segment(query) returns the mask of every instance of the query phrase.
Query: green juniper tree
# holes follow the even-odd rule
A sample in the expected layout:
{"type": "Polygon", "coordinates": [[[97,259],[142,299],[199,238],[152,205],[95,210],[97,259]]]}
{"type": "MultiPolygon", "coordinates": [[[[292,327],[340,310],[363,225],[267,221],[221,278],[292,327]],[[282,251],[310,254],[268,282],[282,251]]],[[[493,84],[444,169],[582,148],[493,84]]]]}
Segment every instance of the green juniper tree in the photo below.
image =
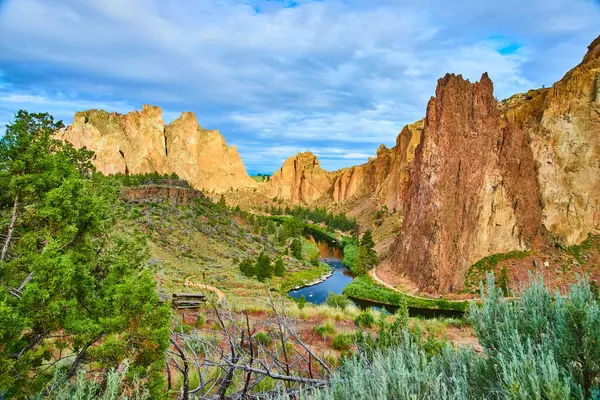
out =
{"type": "Polygon", "coordinates": [[[302,239],[296,238],[291,242],[290,249],[292,254],[296,259],[301,260],[303,259],[302,249],[303,249],[302,243],[302,239]]]}
{"type": "Polygon", "coordinates": [[[249,258],[242,260],[239,267],[241,272],[247,277],[251,277],[255,275],[256,271],[254,263],[250,258],[249,258]]]}
{"type": "Polygon", "coordinates": [[[273,275],[273,268],[269,257],[264,251],[259,254],[257,259],[255,269],[256,267],[256,274],[259,281],[263,282],[267,279],[270,279],[273,275]]]}
{"type": "Polygon", "coordinates": [[[280,257],[278,257],[275,263],[274,270],[274,275],[279,277],[283,277],[285,274],[286,268],[285,270],[285,265],[284,260],[280,257]]]}
{"type": "Polygon", "coordinates": [[[126,359],[131,361],[130,373],[142,378],[153,393],[161,392],[165,350],[168,345],[169,310],[159,305],[153,277],[144,268],[148,255],[145,239],[134,232],[121,233],[115,228],[118,209],[118,185],[95,173],[90,162],[92,153],[85,150],[76,150],[70,145],[55,139],[54,135],[64,125],[47,114],[34,114],[19,110],[14,122],[8,125],[5,136],[0,139],[0,182],[3,188],[0,206],[0,226],[5,227],[0,262],[0,391],[9,397],[29,397],[50,387],[55,368],[64,368],[67,378],[74,377],[82,365],[94,362],[95,368],[110,369],[126,359]]]}

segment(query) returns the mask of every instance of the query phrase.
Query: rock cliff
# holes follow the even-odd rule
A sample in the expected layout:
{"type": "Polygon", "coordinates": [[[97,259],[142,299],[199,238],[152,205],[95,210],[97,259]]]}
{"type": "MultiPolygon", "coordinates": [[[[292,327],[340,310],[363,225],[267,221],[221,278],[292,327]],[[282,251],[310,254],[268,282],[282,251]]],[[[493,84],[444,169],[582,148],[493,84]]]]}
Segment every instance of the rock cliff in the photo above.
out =
{"type": "Polygon", "coordinates": [[[421,144],[417,147],[407,200],[404,204],[404,219],[402,232],[391,248],[391,260],[398,271],[407,273],[424,290],[441,293],[462,289],[465,274],[472,263],[487,255],[518,249],[532,248],[547,240],[547,233],[567,245],[580,242],[590,233],[600,233],[600,102],[598,92],[600,77],[600,39],[596,39],[581,63],[550,88],[515,96],[499,104],[494,100],[492,83],[485,73],[480,81],[473,84],[459,76],[448,75],[439,81],[435,96],[428,104],[421,144]]]}
{"type": "Polygon", "coordinates": [[[398,210],[402,208],[410,182],[410,171],[414,157],[415,148],[420,141],[424,121],[419,121],[413,124],[405,126],[397,138],[396,146],[389,149],[382,144],[377,151],[377,155],[364,164],[330,172],[322,169],[316,156],[311,153],[300,153],[287,159],[280,170],[275,172],[269,184],[271,195],[296,203],[300,202],[308,204],[320,199],[331,200],[338,202],[343,202],[353,197],[362,195],[375,196],[382,205],[386,205],[390,210],[398,210]]]}
{"type": "Polygon", "coordinates": [[[331,189],[333,174],[322,169],[318,159],[315,155],[309,152],[304,152],[291,157],[286,160],[280,169],[273,174],[270,183],[270,190],[271,196],[276,197],[296,203],[310,203],[321,197],[331,189]]]}
{"type": "Polygon", "coordinates": [[[204,189],[210,191],[223,192],[231,188],[252,187],[257,184],[247,174],[242,161],[235,147],[228,147],[222,135],[217,130],[207,130],[199,126],[194,113],[183,113],[180,118],[165,126],[160,108],[144,104],[141,112],[134,111],[124,115],[100,110],[92,110],[75,113],[73,124],[60,133],[62,139],[71,143],[76,147],[84,147],[95,152],[94,164],[98,170],[106,174],[122,173],[133,174],[156,172],[163,174],[175,173],[188,181],[197,189],[204,189]]]}

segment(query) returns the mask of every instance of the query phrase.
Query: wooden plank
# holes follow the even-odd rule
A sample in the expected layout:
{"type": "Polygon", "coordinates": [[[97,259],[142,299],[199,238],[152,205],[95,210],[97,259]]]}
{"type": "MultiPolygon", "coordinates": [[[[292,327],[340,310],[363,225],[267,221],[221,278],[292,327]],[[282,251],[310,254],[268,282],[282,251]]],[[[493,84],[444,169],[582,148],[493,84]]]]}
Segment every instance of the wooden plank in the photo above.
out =
{"type": "Polygon", "coordinates": [[[192,293],[174,293],[173,296],[173,298],[191,298],[204,299],[206,296],[202,294],[192,293]]]}

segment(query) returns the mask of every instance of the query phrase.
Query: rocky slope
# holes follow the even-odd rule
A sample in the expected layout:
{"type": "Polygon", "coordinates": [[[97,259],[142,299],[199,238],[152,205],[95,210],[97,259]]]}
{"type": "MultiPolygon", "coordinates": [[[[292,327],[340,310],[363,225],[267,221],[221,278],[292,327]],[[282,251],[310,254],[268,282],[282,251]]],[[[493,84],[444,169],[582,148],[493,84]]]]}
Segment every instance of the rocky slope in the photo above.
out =
{"type": "Polygon", "coordinates": [[[367,163],[331,172],[321,169],[317,156],[308,152],[298,154],[287,159],[279,170],[274,173],[269,185],[269,193],[273,196],[296,203],[310,204],[318,200],[331,200],[337,203],[343,202],[355,196],[374,196],[382,205],[386,205],[391,210],[398,210],[402,208],[410,182],[410,171],[414,157],[415,148],[420,141],[423,122],[419,121],[413,124],[405,126],[397,138],[396,146],[389,149],[382,144],[377,151],[377,156],[370,159],[367,163]]]}
{"type": "Polygon", "coordinates": [[[598,234],[600,229],[600,38],[595,40],[581,64],[570,71],[550,89],[534,91],[522,96],[513,97],[499,106],[494,99],[492,83],[485,73],[480,82],[471,83],[460,76],[448,75],[439,81],[435,96],[428,104],[422,142],[417,148],[408,196],[404,206],[405,217],[401,234],[392,246],[392,262],[398,271],[405,272],[424,290],[442,293],[461,289],[469,266],[486,255],[518,249],[533,248],[548,240],[548,236],[566,245],[582,242],[589,233],[598,234]]]}
{"type": "Polygon", "coordinates": [[[71,143],[76,147],[84,147],[95,152],[96,156],[94,162],[97,169],[106,174],[120,173],[125,174],[149,173],[155,171],[161,174],[173,172],[189,182],[196,188],[210,191],[223,192],[233,188],[253,187],[257,184],[247,174],[243,163],[235,147],[228,147],[222,135],[217,130],[207,130],[199,126],[194,113],[183,113],[180,118],[165,126],[160,108],[144,104],[141,112],[134,111],[124,115],[100,110],[92,110],[75,113],[73,124],[60,133],[62,139],[71,143]]]}

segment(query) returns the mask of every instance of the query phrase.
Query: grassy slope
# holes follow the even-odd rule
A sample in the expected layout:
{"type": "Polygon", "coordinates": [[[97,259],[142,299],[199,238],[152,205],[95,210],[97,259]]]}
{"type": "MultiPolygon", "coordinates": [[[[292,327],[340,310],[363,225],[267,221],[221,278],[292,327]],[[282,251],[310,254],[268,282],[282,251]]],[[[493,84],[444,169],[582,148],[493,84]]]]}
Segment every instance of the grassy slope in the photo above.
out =
{"type": "MultiPolygon", "coordinates": [[[[145,232],[148,236],[153,266],[160,290],[168,293],[193,290],[183,285],[184,279],[193,275],[195,282],[203,283],[217,287],[225,292],[229,302],[235,305],[246,306],[258,306],[262,304],[269,288],[291,287],[313,281],[327,272],[327,266],[322,265],[316,268],[307,261],[299,261],[289,256],[284,256],[287,272],[283,278],[275,277],[268,282],[262,283],[254,278],[247,278],[239,270],[239,261],[247,257],[254,257],[263,250],[273,259],[277,255],[283,253],[284,247],[274,245],[274,236],[256,233],[258,227],[251,224],[240,216],[221,208],[204,198],[187,206],[174,206],[168,202],[126,205],[126,224],[145,232]]],[[[318,250],[306,242],[305,246],[306,260],[311,253],[318,250]]]]}

